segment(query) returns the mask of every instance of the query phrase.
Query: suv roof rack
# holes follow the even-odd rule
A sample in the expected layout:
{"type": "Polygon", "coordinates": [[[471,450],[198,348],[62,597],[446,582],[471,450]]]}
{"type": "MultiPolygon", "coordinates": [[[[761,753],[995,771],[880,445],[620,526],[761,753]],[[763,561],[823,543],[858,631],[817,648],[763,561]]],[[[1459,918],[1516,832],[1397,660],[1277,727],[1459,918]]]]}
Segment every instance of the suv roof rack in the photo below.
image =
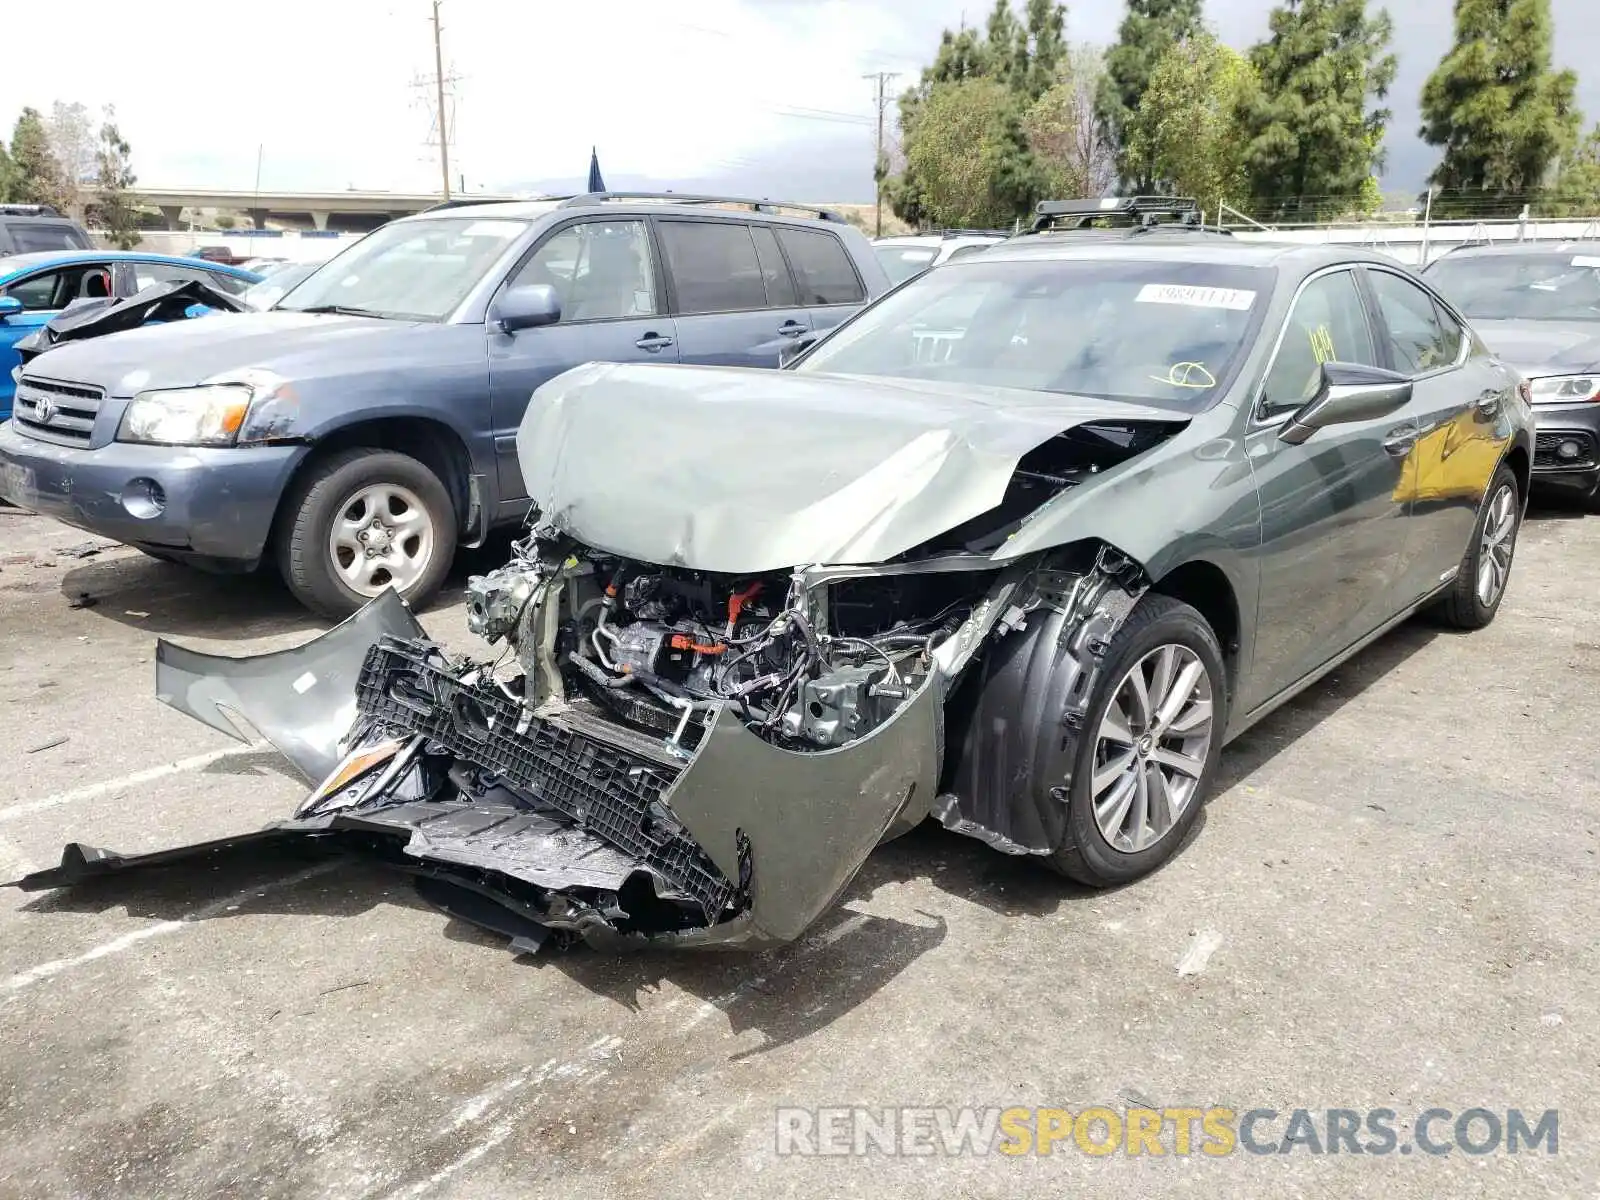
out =
{"type": "Polygon", "coordinates": [[[417,211],[426,213],[463,207],[507,203],[525,203],[532,202],[537,198],[511,197],[453,197],[417,211]]]}
{"type": "Polygon", "coordinates": [[[38,216],[59,217],[63,215],[58,209],[51,205],[45,204],[20,204],[6,203],[0,205],[0,215],[15,216],[38,216]]]}
{"type": "Polygon", "coordinates": [[[636,192],[608,191],[582,194],[560,199],[559,207],[582,207],[616,201],[649,200],[680,204],[733,205],[747,206],[754,211],[776,215],[781,208],[806,213],[820,220],[845,224],[845,218],[833,210],[813,205],[771,199],[667,192],[636,192]]]}
{"type": "Polygon", "coordinates": [[[1196,200],[1190,197],[1134,196],[1085,199],[1040,201],[1036,207],[1036,216],[1027,233],[1093,228],[1100,227],[1146,229],[1161,225],[1175,225],[1186,228],[1203,228],[1201,211],[1196,200]]]}
{"type": "Polygon", "coordinates": [[[891,237],[916,237],[937,236],[943,238],[950,238],[972,236],[989,236],[1006,239],[1012,235],[1010,230],[975,228],[932,228],[912,231],[904,234],[885,235],[891,237]]]}

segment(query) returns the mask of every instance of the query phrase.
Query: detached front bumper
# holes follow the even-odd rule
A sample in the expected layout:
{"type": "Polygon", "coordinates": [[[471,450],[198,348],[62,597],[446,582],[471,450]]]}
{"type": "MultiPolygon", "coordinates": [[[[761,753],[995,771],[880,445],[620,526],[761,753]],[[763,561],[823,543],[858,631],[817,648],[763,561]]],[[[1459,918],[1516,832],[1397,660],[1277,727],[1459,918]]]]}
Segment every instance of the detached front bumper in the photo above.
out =
{"type": "Polygon", "coordinates": [[[661,943],[757,948],[793,940],[833,903],[886,832],[926,816],[934,798],[942,718],[941,684],[936,672],[892,720],[847,747],[815,753],[787,752],[762,741],[725,708],[716,714],[687,759],[657,739],[560,703],[535,711],[510,696],[477,665],[451,661],[430,642],[392,591],[319,639],[293,650],[245,659],[207,657],[162,643],[157,656],[160,699],[223,731],[233,732],[222,710],[238,712],[313,778],[327,778],[293,817],[260,833],[150,855],[124,856],[72,844],[58,866],[15,882],[25,890],[68,886],[107,873],[194,860],[244,842],[310,838],[330,849],[375,857],[415,874],[425,896],[454,914],[535,945],[552,931],[610,950],[661,943]]]}
{"type": "Polygon", "coordinates": [[[1592,493],[1600,483],[1600,404],[1590,403],[1550,406],[1540,405],[1535,408],[1536,429],[1532,479],[1534,486],[1592,493]]]}
{"type": "Polygon", "coordinates": [[[282,491],[304,447],[284,446],[213,449],[131,445],[113,442],[99,446],[65,446],[26,436],[14,421],[0,422],[0,498],[61,522],[127,544],[157,549],[200,563],[252,565],[263,553],[282,491]]]}

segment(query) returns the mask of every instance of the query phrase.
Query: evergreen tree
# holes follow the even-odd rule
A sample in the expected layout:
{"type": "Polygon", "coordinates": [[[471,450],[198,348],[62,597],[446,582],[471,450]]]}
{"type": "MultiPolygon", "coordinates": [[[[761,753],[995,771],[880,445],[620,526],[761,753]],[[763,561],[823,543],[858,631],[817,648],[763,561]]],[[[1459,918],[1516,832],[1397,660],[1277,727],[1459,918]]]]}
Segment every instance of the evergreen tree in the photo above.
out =
{"type": "Polygon", "coordinates": [[[13,192],[16,202],[31,204],[46,204],[64,208],[67,203],[62,169],[52,153],[45,124],[40,113],[31,107],[24,107],[14,127],[10,153],[14,174],[13,192]]]}
{"type": "MultiPolygon", "coordinates": [[[[950,202],[932,197],[932,185],[923,180],[922,171],[938,160],[942,178],[968,177],[968,169],[986,171],[988,195],[994,196],[1006,223],[1028,212],[1044,185],[1022,122],[1027,107],[1054,84],[1057,67],[1066,56],[1065,8],[1058,0],[1028,0],[1023,18],[1019,19],[1009,0],[996,0],[982,33],[974,29],[944,30],[934,62],[923,70],[920,81],[900,97],[900,130],[906,163],[901,173],[885,180],[885,196],[896,216],[914,225],[947,218],[934,215],[951,209],[950,202]],[[934,127],[947,120],[969,133],[981,125],[986,134],[963,150],[971,161],[957,171],[945,158],[954,147],[947,130],[934,127]],[[977,81],[995,86],[943,94],[940,105],[930,105],[936,88],[977,81]],[[929,140],[928,154],[917,151],[918,138],[929,140]]],[[[965,200],[954,207],[972,208],[965,200]]]]}
{"type": "Polygon", "coordinates": [[[1548,215],[1574,217],[1600,217],[1600,125],[1596,125],[1572,154],[1568,155],[1564,160],[1551,202],[1541,207],[1548,215]]]}
{"type": "Polygon", "coordinates": [[[1369,204],[1375,189],[1371,179],[1382,163],[1382,140],[1390,113],[1385,108],[1368,108],[1370,100],[1382,101],[1395,74],[1396,59],[1388,50],[1392,26],[1386,10],[1368,16],[1364,0],[1286,0],[1271,12],[1269,37],[1251,49],[1250,58],[1262,85],[1243,111],[1244,159],[1255,208],[1278,219],[1314,219],[1369,204]]]}
{"type": "Polygon", "coordinates": [[[1201,0],[1128,0],[1127,10],[1120,27],[1118,40],[1106,54],[1106,74],[1097,97],[1097,111],[1111,141],[1119,148],[1119,168],[1124,184],[1138,192],[1152,191],[1155,180],[1150,163],[1129,156],[1126,152],[1127,126],[1139,106],[1157,63],[1171,46],[1201,29],[1201,0]]]}
{"type": "Polygon", "coordinates": [[[100,219],[111,241],[118,249],[131,249],[142,240],[137,227],[137,211],[130,191],[137,180],[131,168],[131,151],[114,122],[114,112],[108,108],[105,122],[101,127],[96,158],[96,180],[99,196],[97,205],[100,219]]]}
{"type": "Polygon", "coordinates": [[[1576,77],[1572,71],[1551,69],[1552,25],[1549,0],[1455,0],[1455,43],[1428,79],[1422,93],[1423,139],[1442,150],[1441,160],[1430,178],[1441,190],[1435,209],[1490,216],[1499,208],[1515,213],[1528,195],[1542,188],[1553,165],[1574,146],[1582,120],[1575,104],[1576,77]],[[1500,205],[1483,203],[1498,198],[1500,205]]]}
{"type": "Polygon", "coordinates": [[[0,203],[12,202],[16,200],[15,192],[17,172],[13,161],[4,143],[0,141],[0,203]]]}

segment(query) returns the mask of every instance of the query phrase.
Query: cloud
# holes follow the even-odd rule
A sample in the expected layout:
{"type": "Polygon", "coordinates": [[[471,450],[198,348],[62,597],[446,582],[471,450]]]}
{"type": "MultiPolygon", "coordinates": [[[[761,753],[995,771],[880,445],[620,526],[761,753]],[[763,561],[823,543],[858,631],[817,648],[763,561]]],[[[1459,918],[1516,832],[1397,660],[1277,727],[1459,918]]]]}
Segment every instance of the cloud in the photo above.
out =
{"type": "MultiPolygon", "coordinates": [[[[455,74],[453,175],[480,191],[537,181],[575,188],[584,180],[591,145],[597,146],[608,183],[632,186],[631,180],[841,203],[870,200],[875,114],[870,71],[898,71],[905,87],[934,52],[942,28],[985,20],[990,0],[698,0],[691,6],[620,0],[559,4],[506,0],[444,0],[447,73],[455,74]]],[[[6,44],[42,48],[10,56],[0,78],[0,121],[27,103],[45,110],[56,99],[115,105],[141,180],[154,185],[253,188],[260,150],[261,184],[272,189],[436,189],[438,151],[429,145],[431,102],[421,81],[433,68],[428,0],[276,0],[268,7],[213,4],[202,25],[151,19],[148,9],[119,0],[76,0],[72,17],[95,34],[63,46],[59,5],[8,5],[6,44]]],[[[1400,71],[1391,98],[1388,185],[1399,190],[1419,186],[1435,155],[1416,139],[1418,93],[1450,39],[1450,11],[1444,0],[1393,6],[1400,71]]],[[[1585,110],[1600,117],[1600,24],[1586,19],[1593,0],[1554,0],[1559,62],[1580,69],[1585,110]]],[[[1207,15],[1228,42],[1242,48],[1265,33],[1269,0],[1210,0],[1207,15]]],[[[1115,39],[1121,5],[1079,3],[1069,7],[1070,36],[1103,44],[1115,39]]]]}

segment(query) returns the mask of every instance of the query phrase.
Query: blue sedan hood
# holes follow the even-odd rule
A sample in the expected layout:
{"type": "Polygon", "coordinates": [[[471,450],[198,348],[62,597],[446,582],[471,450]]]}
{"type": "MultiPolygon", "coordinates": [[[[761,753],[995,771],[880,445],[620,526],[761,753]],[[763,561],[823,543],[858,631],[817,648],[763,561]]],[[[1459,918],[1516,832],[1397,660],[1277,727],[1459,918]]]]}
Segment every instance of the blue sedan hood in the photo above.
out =
{"type": "Polygon", "coordinates": [[[55,347],[31,363],[27,374],[103,387],[110,396],[130,396],[143,389],[193,386],[219,376],[252,369],[273,373],[293,381],[369,371],[380,364],[388,370],[403,364],[400,360],[425,358],[436,337],[452,327],[437,324],[334,315],[271,311],[259,313],[213,314],[189,320],[151,326],[55,347]]]}

